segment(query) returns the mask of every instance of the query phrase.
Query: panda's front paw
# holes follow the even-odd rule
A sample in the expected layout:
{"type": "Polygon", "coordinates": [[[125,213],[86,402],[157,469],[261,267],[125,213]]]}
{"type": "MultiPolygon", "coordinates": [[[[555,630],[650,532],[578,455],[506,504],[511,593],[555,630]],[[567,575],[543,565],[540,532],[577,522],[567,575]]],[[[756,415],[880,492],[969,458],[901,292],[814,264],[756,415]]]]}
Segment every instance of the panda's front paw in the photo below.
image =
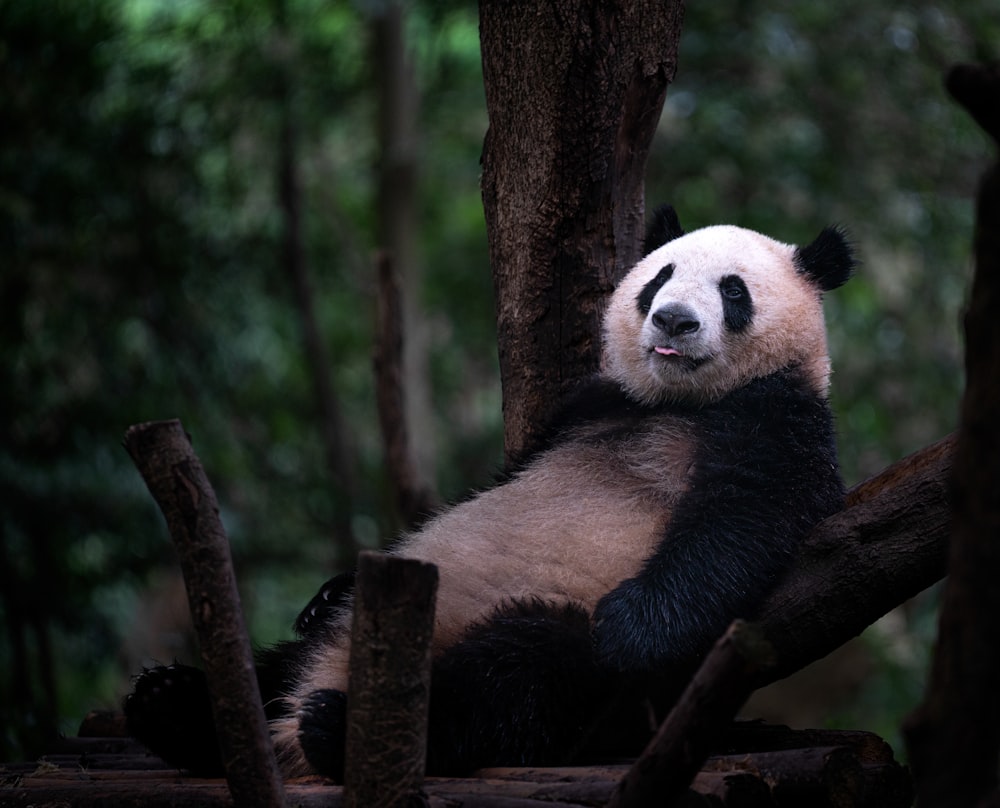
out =
{"type": "Polygon", "coordinates": [[[147,669],[135,679],[133,692],[126,697],[123,707],[128,731],[130,735],[173,766],[206,776],[219,775],[223,770],[212,714],[211,701],[205,675],[201,670],[188,666],[176,664],[147,669]]]}
{"type": "Polygon", "coordinates": [[[596,650],[600,663],[622,671],[662,673],[667,670],[676,671],[696,666],[729,622],[727,617],[710,612],[703,601],[690,597],[664,582],[633,578],[624,581],[599,601],[594,614],[596,650]]]}
{"type": "Polygon", "coordinates": [[[299,714],[299,742],[307,761],[317,773],[331,778],[338,782],[343,782],[346,726],[346,693],[331,689],[313,691],[305,700],[299,714]]]}
{"type": "Polygon", "coordinates": [[[663,651],[659,646],[657,624],[662,623],[663,617],[652,613],[651,600],[642,585],[634,579],[625,581],[599,601],[594,614],[595,643],[597,658],[600,664],[621,671],[647,671],[653,668],[663,651]]]}

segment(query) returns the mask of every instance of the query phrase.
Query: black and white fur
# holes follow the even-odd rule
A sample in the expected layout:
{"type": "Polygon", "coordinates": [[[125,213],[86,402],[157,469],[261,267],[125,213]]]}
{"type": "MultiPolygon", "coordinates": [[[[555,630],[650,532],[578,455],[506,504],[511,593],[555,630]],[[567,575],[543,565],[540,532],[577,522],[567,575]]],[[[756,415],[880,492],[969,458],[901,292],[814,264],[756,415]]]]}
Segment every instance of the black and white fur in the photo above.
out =
{"type": "MultiPolygon", "coordinates": [[[[434,638],[428,768],[433,773],[461,773],[484,765],[553,764],[579,757],[610,739],[602,722],[609,714],[622,715],[650,680],[666,698],[734,617],[749,617],[794,557],[797,545],[815,523],[841,507],[843,495],[827,396],[829,369],[821,294],[846,282],[855,264],[843,234],[830,227],[805,248],[788,245],[739,227],[716,226],[684,234],[671,208],[662,208],[650,228],[646,254],[615,290],[605,317],[603,371],[574,395],[542,448],[499,484],[438,515],[388,551],[436,563],[440,579],[434,638]]],[[[350,631],[351,578],[330,581],[298,619],[298,639],[261,654],[259,675],[278,755],[286,774],[341,774],[350,631]]],[[[132,733],[176,765],[205,772],[220,767],[200,672],[173,665],[143,672],[125,706],[132,733]]]]}

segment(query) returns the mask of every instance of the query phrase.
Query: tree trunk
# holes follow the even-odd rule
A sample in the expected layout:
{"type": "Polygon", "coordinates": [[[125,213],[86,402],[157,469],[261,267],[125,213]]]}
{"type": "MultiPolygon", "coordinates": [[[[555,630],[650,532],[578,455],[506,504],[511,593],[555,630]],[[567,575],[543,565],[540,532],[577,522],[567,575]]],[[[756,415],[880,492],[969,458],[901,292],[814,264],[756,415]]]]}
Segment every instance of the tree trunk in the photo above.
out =
{"type": "Polygon", "coordinates": [[[606,298],[623,271],[640,256],[644,217],[644,172],[649,147],[675,67],[683,6],[681,0],[595,3],[584,0],[559,0],[543,4],[519,0],[480,0],[480,33],[489,128],[484,142],[482,188],[496,298],[499,354],[505,418],[505,456],[510,460],[532,448],[545,421],[567,387],[598,369],[600,322],[606,298]]]}
{"type": "MultiPolygon", "coordinates": [[[[978,197],[975,243],[976,268],[969,308],[965,318],[967,383],[962,405],[953,479],[954,512],[949,559],[949,577],[942,600],[938,639],[926,699],[907,724],[906,735],[921,806],[999,805],[998,760],[1000,753],[1000,594],[1000,453],[1000,323],[996,315],[1000,302],[1000,165],[996,164],[983,178],[978,197]]],[[[989,68],[959,67],[949,75],[948,89],[1000,144],[1000,65],[989,68]]]]}

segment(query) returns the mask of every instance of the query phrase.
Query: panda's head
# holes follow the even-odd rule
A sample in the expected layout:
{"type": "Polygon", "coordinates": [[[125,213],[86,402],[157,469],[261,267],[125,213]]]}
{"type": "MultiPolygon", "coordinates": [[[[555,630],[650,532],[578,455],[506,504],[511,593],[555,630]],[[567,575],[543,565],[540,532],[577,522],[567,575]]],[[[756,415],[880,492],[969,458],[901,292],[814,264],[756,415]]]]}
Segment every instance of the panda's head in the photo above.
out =
{"type": "Polygon", "coordinates": [[[611,297],[604,324],[604,370],[635,400],[649,405],[668,401],[701,404],[713,401],[753,380],[791,366],[799,367],[819,396],[826,398],[830,371],[821,294],[845,283],[856,265],[849,245],[840,229],[826,228],[811,244],[801,247],[781,243],[756,232],[733,226],[713,226],[685,234],[672,207],[659,208],[647,234],[646,255],[624,278],[611,297]]]}

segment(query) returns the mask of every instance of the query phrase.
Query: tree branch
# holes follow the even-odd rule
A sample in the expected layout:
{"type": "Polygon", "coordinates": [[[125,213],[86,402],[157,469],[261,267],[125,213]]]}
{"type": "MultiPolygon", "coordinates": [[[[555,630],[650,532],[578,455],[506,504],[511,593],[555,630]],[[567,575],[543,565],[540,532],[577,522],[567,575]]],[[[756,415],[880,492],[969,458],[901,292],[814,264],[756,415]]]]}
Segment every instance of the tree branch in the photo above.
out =
{"type": "Polygon", "coordinates": [[[646,749],[621,780],[608,803],[608,808],[623,808],[656,804],[674,806],[687,792],[689,786],[711,751],[714,742],[752,692],[752,676],[773,663],[773,650],[756,627],[738,620],[734,622],[708,655],[646,749]]]}
{"type": "Polygon", "coordinates": [[[950,519],[949,485],[955,437],[950,436],[894,464],[849,492],[845,509],[821,522],[807,539],[792,570],[764,602],[755,620],[776,649],[777,664],[758,684],[762,685],[784,677],[833,651],[900,604],[938,581],[946,572],[946,549],[950,519]]]}

